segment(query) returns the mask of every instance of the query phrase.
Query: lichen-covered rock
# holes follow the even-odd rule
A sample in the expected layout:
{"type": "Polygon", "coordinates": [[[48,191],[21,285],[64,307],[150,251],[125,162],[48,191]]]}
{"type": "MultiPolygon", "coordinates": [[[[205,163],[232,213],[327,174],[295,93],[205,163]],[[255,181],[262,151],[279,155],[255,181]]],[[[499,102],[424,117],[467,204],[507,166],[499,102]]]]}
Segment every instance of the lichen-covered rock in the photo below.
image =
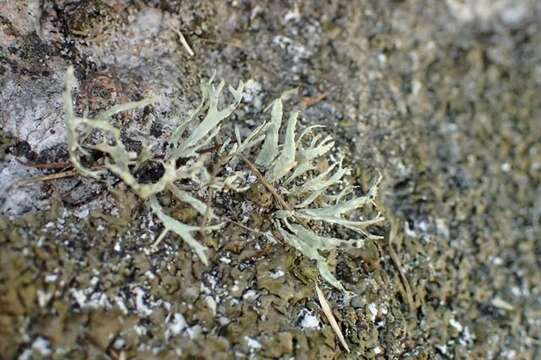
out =
{"type": "MultiPolygon", "coordinates": [[[[119,102],[140,100],[149,91],[180,102],[164,102],[146,109],[139,116],[119,119],[127,129],[123,137],[135,145],[146,137],[160,150],[175,127],[167,120],[196,107],[200,96],[192,89],[214,72],[229,83],[253,77],[262,88],[253,87],[253,100],[263,108],[286,89],[299,88],[291,103],[305,108],[299,127],[324,123],[353,166],[351,178],[361,192],[367,191],[377,168],[383,172],[382,194],[394,232],[377,229],[386,239],[366,244],[362,249],[328,254],[337,278],[356,295],[349,300],[330,288],[324,290],[352,353],[344,355],[319,308],[312,284],[317,273],[312,262],[250,230],[269,231],[268,204],[261,189],[252,192],[249,207],[233,195],[214,194],[212,207],[231,220],[219,233],[197,239],[209,246],[209,268],[202,265],[186,246],[167,238],[159,252],[150,252],[148,246],[161,229],[129,189],[111,178],[101,185],[77,176],[0,189],[0,204],[18,203],[0,222],[0,352],[6,358],[194,358],[215,359],[291,357],[298,359],[333,358],[535,358],[538,350],[540,306],[539,249],[541,207],[539,150],[540,12],[539,1],[391,1],[269,3],[264,6],[254,1],[211,2],[165,1],[0,1],[0,168],[17,176],[0,176],[0,182],[10,185],[30,177],[62,174],[64,169],[44,169],[20,164],[66,162],[57,145],[64,141],[61,102],[63,72],[71,63],[81,84],[97,85],[99,98],[85,104],[93,114],[119,102]],[[118,331],[105,350],[90,343],[88,334],[95,334],[113,312],[132,328],[118,331]],[[194,56],[181,44],[176,30],[181,31],[194,56]],[[318,323],[319,328],[299,327],[318,323]]],[[[243,137],[258,125],[257,107],[241,103],[234,121],[243,137]]]]}

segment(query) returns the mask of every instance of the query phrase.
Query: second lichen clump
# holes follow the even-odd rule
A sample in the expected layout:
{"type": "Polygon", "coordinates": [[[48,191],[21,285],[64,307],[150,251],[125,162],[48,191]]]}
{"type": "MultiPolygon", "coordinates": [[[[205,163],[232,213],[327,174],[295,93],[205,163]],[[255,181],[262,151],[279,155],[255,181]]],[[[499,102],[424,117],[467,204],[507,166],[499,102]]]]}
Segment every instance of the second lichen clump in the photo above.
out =
{"type": "Polygon", "coordinates": [[[266,236],[282,239],[306,256],[315,261],[322,277],[334,287],[344,290],[343,286],[335,277],[321,252],[341,247],[361,247],[366,239],[376,239],[380,237],[369,234],[368,227],[384,220],[379,214],[365,220],[360,210],[365,207],[373,207],[380,179],[375,182],[366,194],[359,196],[355,194],[355,188],[344,179],[351,171],[343,167],[341,155],[327,169],[319,170],[317,165],[324,158],[334,159],[329,154],[334,145],[333,138],[313,133],[317,126],[308,127],[297,137],[296,132],[298,113],[292,113],[286,122],[285,131],[282,131],[283,105],[281,98],[273,101],[270,121],[262,123],[243,140],[235,127],[235,139],[226,140],[215,152],[214,167],[227,167],[230,175],[216,176],[224,171],[219,170],[209,174],[207,163],[211,157],[207,151],[213,147],[216,136],[220,133],[223,120],[230,116],[242,101],[244,86],[242,81],[237,88],[228,87],[234,102],[222,108],[218,107],[224,87],[223,81],[215,88],[213,79],[201,85],[202,101],[196,109],[180,122],[168,141],[169,146],[163,158],[159,160],[146,145],[139,154],[128,151],[121,139],[121,129],[113,125],[112,118],[118,113],[142,108],[156,101],[154,98],[118,105],[91,118],[76,115],[73,108],[72,90],[76,83],[72,67],[66,73],[65,107],[68,148],[73,165],[83,175],[100,179],[105,169],[119,177],[142,199],[146,201],[151,210],[162,222],[164,229],[155,244],[156,245],[170,232],[176,233],[194,250],[204,264],[208,264],[207,248],[198,242],[194,237],[197,232],[218,229],[220,225],[210,208],[195,195],[198,190],[209,188],[221,190],[226,187],[238,191],[245,190],[237,183],[249,172],[254,173],[276,202],[271,220],[274,230],[266,236]],[[203,226],[182,223],[170,216],[160,203],[157,196],[167,190],[178,200],[188,204],[206,219],[214,220],[215,225],[203,226]],[[161,177],[152,183],[141,183],[135,174],[148,160],[157,163],[163,170],[161,177]],[[104,169],[98,170],[85,166],[82,158],[90,156],[90,151],[96,151],[105,155],[104,169]],[[353,239],[342,239],[329,235],[338,231],[337,226],[353,235],[353,239]],[[189,183],[191,191],[178,187],[180,181],[189,183]]]}
{"type": "Polygon", "coordinates": [[[265,131],[259,136],[251,136],[254,144],[264,140],[255,160],[255,165],[245,159],[258,174],[260,168],[264,173],[261,179],[276,199],[278,209],[274,212],[272,222],[277,233],[289,244],[311,259],[316,261],[321,276],[328,282],[337,288],[344,290],[343,286],[332,273],[321,251],[330,250],[341,247],[362,247],[365,239],[378,239],[382,237],[370,234],[367,230],[369,226],[381,223],[384,219],[379,213],[371,218],[364,219],[358,211],[365,207],[376,207],[374,202],[381,177],[378,178],[367,193],[361,196],[355,194],[354,187],[345,180],[345,176],[350,174],[350,169],[343,167],[341,155],[326,170],[318,170],[317,164],[326,157],[335,144],[330,136],[324,137],[320,134],[314,134],[315,126],[309,127],[296,137],[296,131],[298,112],[291,113],[288,119],[282,143],[279,141],[283,118],[283,106],[281,98],[273,102],[270,122],[265,125],[265,131]],[[329,235],[323,236],[313,229],[317,227],[341,227],[351,231],[353,239],[340,239],[329,235]]]}

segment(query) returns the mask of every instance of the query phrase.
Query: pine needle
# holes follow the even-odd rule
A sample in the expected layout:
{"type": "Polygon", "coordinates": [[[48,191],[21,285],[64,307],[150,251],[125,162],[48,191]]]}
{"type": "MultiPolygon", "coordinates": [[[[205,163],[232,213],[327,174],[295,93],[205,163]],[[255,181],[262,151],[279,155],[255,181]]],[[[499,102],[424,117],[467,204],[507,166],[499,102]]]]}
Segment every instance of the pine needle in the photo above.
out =
{"type": "Polygon", "coordinates": [[[178,36],[181,44],[187,52],[190,57],[192,57],[196,54],[194,52],[188,43],[186,39],[180,30],[176,29],[173,29],[173,30],[178,36]]]}
{"type": "Polygon", "coordinates": [[[64,172],[53,174],[33,177],[19,181],[17,185],[21,186],[30,184],[31,183],[43,181],[48,181],[60,179],[79,175],[77,170],[70,170],[64,172]]]}
{"type": "Polygon", "coordinates": [[[350,350],[347,344],[340,328],[333,314],[329,304],[326,299],[323,293],[320,289],[316,283],[315,286],[319,301],[323,311],[327,318],[332,328],[339,340],[341,344],[349,354],[350,350]]]}

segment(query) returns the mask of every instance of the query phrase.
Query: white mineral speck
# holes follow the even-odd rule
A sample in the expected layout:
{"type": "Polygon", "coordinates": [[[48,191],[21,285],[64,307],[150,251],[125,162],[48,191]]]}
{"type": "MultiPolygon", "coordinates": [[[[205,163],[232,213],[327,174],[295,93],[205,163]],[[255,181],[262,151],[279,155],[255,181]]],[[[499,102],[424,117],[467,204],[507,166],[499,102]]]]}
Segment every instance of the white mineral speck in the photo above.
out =
{"type": "Polygon", "coordinates": [[[292,22],[297,22],[301,19],[301,15],[297,8],[293,11],[288,11],[284,17],[284,21],[285,23],[292,22]]]}
{"type": "Polygon", "coordinates": [[[221,262],[225,264],[229,264],[231,263],[231,259],[228,258],[224,256],[223,255],[220,259],[221,262]]]}
{"type": "Polygon", "coordinates": [[[152,310],[145,304],[144,299],[145,294],[144,290],[138,287],[134,289],[134,290],[136,298],[135,300],[136,306],[137,311],[142,315],[144,316],[148,316],[152,314],[152,310]]]}
{"type": "Polygon", "coordinates": [[[216,314],[216,310],[217,306],[216,302],[212,296],[206,296],[205,300],[206,300],[207,305],[213,316],[217,315],[216,314]]]}
{"type": "Polygon", "coordinates": [[[87,218],[90,213],[90,209],[87,207],[75,212],[75,216],[81,219],[87,218]]]}
{"type": "Polygon", "coordinates": [[[169,338],[169,337],[179,335],[183,330],[187,328],[187,324],[185,319],[183,315],[179,313],[175,313],[173,317],[173,318],[168,325],[166,332],[166,337],[169,338]]]}
{"type": "Polygon", "coordinates": [[[247,336],[245,336],[246,345],[252,349],[257,350],[262,348],[262,344],[258,341],[254,339],[247,336]]]}
{"type": "Polygon", "coordinates": [[[50,274],[45,277],[45,281],[46,283],[50,283],[55,282],[58,278],[59,277],[58,274],[50,274]]]}
{"type": "Polygon", "coordinates": [[[190,339],[194,339],[199,336],[202,331],[202,329],[200,325],[196,325],[187,329],[187,333],[190,339]]]}
{"type": "Polygon", "coordinates": [[[145,336],[147,332],[147,330],[144,326],[140,325],[136,325],[134,328],[135,332],[139,335],[141,336],[145,336]]]}
{"type": "Polygon", "coordinates": [[[270,272],[269,276],[273,279],[277,279],[285,275],[284,271],[280,270],[278,270],[274,272],[270,272]]]}
{"type": "Polygon", "coordinates": [[[503,358],[511,360],[515,359],[517,355],[517,353],[515,350],[511,349],[505,349],[501,354],[501,358],[503,358]]]}
{"type": "Polygon", "coordinates": [[[256,299],[258,295],[256,291],[252,289],[251,289],[247,291],[243,294],[243,299],[246,300],[251,301],[256,299]]]}
{"type": "Polygon", "coordinates": [[[436,345],[436,348],[444,355],[448,354],[447,353],[447,346],[445,345],[436,345]]]}
{"type": "Polygon", "coordinates": [[[223,326],[227,325],[232,321],[226,317],[221,316],[221,317],[218,318],[218,323],[223,326]]]}
{"type": "Polygon", "coordinates": [[[32,349],[33,349],[38,352],[43,356],[49,356],[51,353],[49,342],[45,339],[41,337],[37,337],[32,344],[32,349]]]}
{"type": "Polygon", "coordinates": [[[462,332],[463,331],[463,327],[458,321],[454,319],[450,319],[449,322],[450,325],[455,328],[458,332],[462,332]]]}
{"type": "Polygon", "coordinates": [[[126,345],[126,341],[122,338],[118,338],[114,341],[113,346],[116,350],[120,350],[121,349],[126,345]]]}
{"type": "Polygon", "coordinates": [[[127,315],[128,314],[128,310],[125,304],[124,303],[123,299],[119,296],[118,295],[115,299],[115,303],[118,308],[125,314],[127,315]]]}
{"type": "Polygon", "coordinates": [[[53,297],[53,293],[48,293],[41,290],[38,290],[37,293],[38,301],[38,305],[39,303],[40,307],[45,307],[47,304],[52,298],[53,297]]]}
{"type": "Polygon", "coordinates": [[[316,330],[320,329],[320,324],[318,318],[307,309],[302,309],[299,317],[301,318],[299,325],[302,329],[312,329],[316,330]]]}
{"type": "Polygon", "coordinates": [[[79,290],[73,289],[71,290],[71,294],[79,306],[81,308],[83,308],[85,306],[86,300],[86,296],[83,290],[79,290]]]}
{"type": "Polygon", "coordinates": [[[372,322],[374,322],[378,313],[377,307],[375,303],[370,303],[367,307],[370,314],[370,318],[372,322]]]}
{"type": "Polygon", "coordinates": [[[252,81],[247,82],[245,86],[245,93],[244,100],[248,103],[253,103],[254,107],[259,110],[262,106],[262,87],[260,83],[256,81],[252,80],[252,81]]]}

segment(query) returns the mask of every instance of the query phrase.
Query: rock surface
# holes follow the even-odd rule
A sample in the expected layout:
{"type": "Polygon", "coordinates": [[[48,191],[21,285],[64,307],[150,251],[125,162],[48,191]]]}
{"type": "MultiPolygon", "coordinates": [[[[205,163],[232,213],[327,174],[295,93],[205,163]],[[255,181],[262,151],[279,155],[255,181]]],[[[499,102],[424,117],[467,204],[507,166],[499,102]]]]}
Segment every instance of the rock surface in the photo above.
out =
{"type": "MultiPolygon", "coordinates": [[[[29,0],[0,0],[0,214],[0,353],[7,358],[194,358],[427,358],[536,358],[541,356],[541,8],[538,1],[412,0],[300,2],[219,1],[29,0]],[[355,296],[351,299],[327,287],[325,293],[352,352],[345,354],[319,306],[313,284],[315,266],[291,249],[232,224],[203,240],[212,250],[210,267],[205,267],[179,239],[169,236],[156,253],[149,248],[161,227],[136,197],[112,176],[106,185],[77,176],[41,181],[40,177],[69,172],[62,108],[63,73],[71,63],[80,82],[78,108],[93,113],[125,101],[137,100],[150,93],[162,96],[159,104],[124,118],[126,141],[135,146],[145,140],[159,152],[179,116],[198,106],[200,81],[214,74],[231,84],[254,78],[248,100],[232,119],[243,131],[259,123],[263,107],[284,91],[297,87],[298,94],[287,106],[304,109],[301,125],[325,124],[354,168],[355,183],[365,189],[379,170],[385,177],[381,200],[387,211],[386,241],[368,243],[364,249],[334,253],[336,275],[355,296]]],[[[257,192],[250,201],[228,193],[217,197],[214,207],[221,213],[265,232],[267,221],[257,192]]],[[[176,216],[189,219],[197,216],[177,205],[176,216]]]]}

